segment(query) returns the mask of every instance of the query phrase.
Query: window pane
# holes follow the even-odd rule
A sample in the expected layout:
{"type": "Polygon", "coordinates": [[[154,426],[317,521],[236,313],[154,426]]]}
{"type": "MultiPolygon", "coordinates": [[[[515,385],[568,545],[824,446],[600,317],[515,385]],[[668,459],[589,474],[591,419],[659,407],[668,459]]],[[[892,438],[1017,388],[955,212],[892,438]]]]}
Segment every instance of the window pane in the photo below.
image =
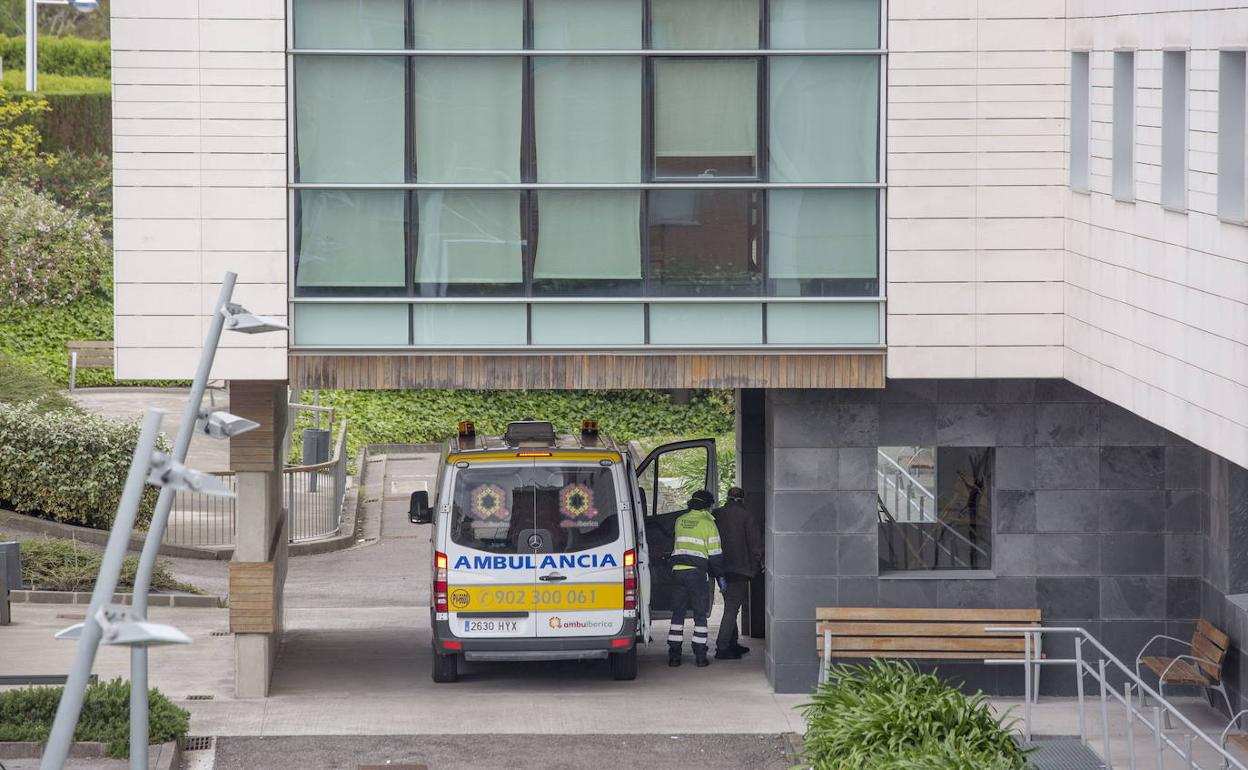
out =
{"type": "Polygon", "coordinates": [[[303,287],[405,287],[405,194],[401,191],[300,190],[299,243],[296,286],[303,287]]]}
{"type": "Polygon", "coordinates": [[[440,50],[485,49],[523,49],[523,0],[413,0],[412,9],[415,48],[440,50]]]}
{"type": "Polygon", "coordinates": [[[434,296],[441,294],[438,287],[445,284],[476,284],[518,289],[522,283],[522,249],[520,219],[520,192],[439,191],[418,193],[418,248],[416,268],[416,282],[424,285],[424,294],[434,296]]]}
{"type": "Polygon", "coordinates": [[[299,178],[303,182],[404,182],[404,115],[405,63],[402,57],[335,56],[299,56],[296,66],[296,148],[299,178]]]}
{"type": "Polygon", "coordinates": [[[526,307],[522,304],[417,304],[412,307],[414,345],[433,346],[491,345],[504,346],[526,345],[526,307]]]}
{"type": "Polygon", "coordinates": [[[533,0],[534,47],[538,49],[621,49],[642,48],[642,0],[533,0]]]}
{"type": "Polygon", "coordinates": [[[879,58],[872,56],[790,57],[781,55],[770,60],[770,177],[775,182],[816,182],[835,183],[872,182],[877,181],[879,117],[879,58]]]}
{"type": "Polygon", "coordinates": [[[520,181],[521,110],[522,100],[522,62],[520,58],[433,57],[416,59],[414,84],[416,173],[418,182],[511,183],[520,181]]]}
{"type": "Polygon", "coordinates": [[[878,292],[878,192],[873,189],[858,190],[774,190],[769,192],[768,227],[768,274],[772,282],[772,294],[780,296],[871,296],[878,292]]]}
{"type": "Polygon", "coordinates": [[[757,63],[753,60],[685,60],[659,59],[654,62],[655,133],[655,175],[661,177],[753,177],[757,175],[757,96],[758,92],[757,63]]]}
{"type": "Polygon", "coordinates": [[[644,343],[644,309],[642,304],[543,304],[533,304],[531,311],[533,344],[581,346],[628,345],[640,345],[644,343]]]}
{"type": "Polygon", "coordinates": [[[1186,205],[1187,179],[1187,53],[1183,51],[1164,51],[1163,56],[1163,80],[1161,200],[1163,205],[1173,208],[1182,208],[1186,205]]]}
{"type": "Polygon", "coordinates": [[[1089,56],[1088,52],[1073,52],[1071,56],[1071,74],[1070,185],[1075,190],[1088,191],[1089,169],[1089,145],[1090,123],[1089,117],[1090,103],[1089,56]]]}
{"type": "Polygon", "coordinates": [[[991,565],[994,450],[989,448],[897,446],[880,448],[877,457],[878,496],[881,512],[880,535],[880,563],[883,570],[990,569],[991,565]]]}
{"type": "Polygon", "coordinates": [[[651,15],[652,46],[661,49],[699,49],[703,50],[757,48],[759,44],[759,0],[652,0],[651,15]]]}
{"type": "Polygon", "coordinates": [[[780,49],[835,49],[878,48],[881,17],[880,0],[772,0],[769,4],[769,27],[770,47],[780,49]]]}
{"type": "Polygon", "coordinates": [[[650,306],[650,339],[652,344],[677,345],[722,344],[760,344],[762,340],[762,304],[699,303],[695,304],[654,304],[650,306]]]}
{"type": "Polygon", "coordinates": [[[1217,160],[1218,164],[1217,185],[1218,214],[1221,219],[1242,223],[1248,216],[1245,200],[1246,182],[1245,174],[1246,88],[1248,70],[1245,51],[1220,51],[1219,56],[1217,160]]]}
{"type": "Polygon", "coordinates": [[[534,116],[538,182],[638,182],[641,174],[641,113],[642,67],[639,59],[537,57],[533,60],[534,116]]]}
{"type": "Polygon", "coordinates": [[[1119,200],[1135,200],[1134,165],[1135,119],[1135,60],[1133,51],[1115,51],[1113,59],[1112,126],[1112,157],[1111,161],[1113,196],[1119,200]]]}
{"type": "Polygon", "coordinates": [[[641,195],[640,191],[542,191],[537,194],[536,254],[533,275],[536,290],[543,294],[602,292],[610,294],[635,293],[640,289],[641,267],[640,210],[641,195]]]}
{"type": "Polygon", "coordinates": [[[650,292],[657,296],[750,296],[759,294],[761,289],[761,270],[756,244],[757,202],[756,192],[741,190],[663,190],[651,192],[648,201],[650,248],[650,292]]]}
{"type": "Polygon", "coordinates": [[[401,304],[344,303],[340,304],[299,304],[295,306],[295,345],[335,345],[356,347],[373,346],[404,346],[408,344],[408,306],[401,304]]]}
{"type": "Polygon", "coordinates": [[[405,19],[404,0],[296,0],[293,5],[295,45],[299,48],[385,49],[404,49],[405,19]]]}
{"type": "Polygon", "coordinates": [[[834,303],[802,302],[798,303],[772,303],[767,306],[767,342],[774,344],[841,344],[845,345],[881,343],[880,327],[880,309],[878,303],[834,303]]]}

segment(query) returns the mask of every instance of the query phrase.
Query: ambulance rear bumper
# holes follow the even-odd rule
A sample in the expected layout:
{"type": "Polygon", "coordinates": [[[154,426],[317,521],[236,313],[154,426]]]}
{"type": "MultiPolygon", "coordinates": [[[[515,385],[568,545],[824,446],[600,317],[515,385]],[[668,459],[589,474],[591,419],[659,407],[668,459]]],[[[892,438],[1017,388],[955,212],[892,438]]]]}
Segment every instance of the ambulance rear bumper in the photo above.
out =
{"type": "Polygon", "coordinates": [[[610,653],[627,652],[636,645],[637,622],[635,618],[625,618],[619,633],[607,636],[598,636],[469,638],[453,636],[447,621],[435,621],[434,626],[434,647],[441,652],[461,651],[467,660],[496,661],[579,660],[606,658],[610,653]],[[456,647],[450,648],[444,646],[443,641],[451,641],[456,647]]]}

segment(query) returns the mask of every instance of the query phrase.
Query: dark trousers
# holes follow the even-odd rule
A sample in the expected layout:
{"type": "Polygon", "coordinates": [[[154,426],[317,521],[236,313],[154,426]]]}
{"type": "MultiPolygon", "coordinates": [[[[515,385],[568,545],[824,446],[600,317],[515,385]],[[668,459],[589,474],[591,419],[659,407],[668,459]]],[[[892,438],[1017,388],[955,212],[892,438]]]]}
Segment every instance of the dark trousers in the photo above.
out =
{"type": "Polygon", "coordinates": [[[670,651],[680,653],[683,642],[684,621],[687,613],[692,612],[694,619],[694,628],[691,647],[695,653],[705,654],[708,646],[707,608],[709,604],[709,588],[706,571],[697,569],[673,570],[672,611],[668,641],[670,651]]]}
{"type": "Polygon", "coordinates": [[[738,615],[748,596],[749,588],[749,579],[739,575],[730,575],[726,579],[722,593],[724,600],[724,610],[719,629],[716,642],[717,650],[728,651],[738,644],[738,615]]]}

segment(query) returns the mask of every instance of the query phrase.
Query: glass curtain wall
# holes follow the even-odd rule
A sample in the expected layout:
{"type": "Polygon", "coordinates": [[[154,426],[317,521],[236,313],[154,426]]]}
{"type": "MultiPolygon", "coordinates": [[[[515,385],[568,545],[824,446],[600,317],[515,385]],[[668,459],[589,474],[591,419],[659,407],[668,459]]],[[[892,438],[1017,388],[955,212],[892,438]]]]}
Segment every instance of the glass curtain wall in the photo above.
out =
{"type": "Polygon", "coordinates": [[[882,180],[880,154],[882,43],[880,0],[290,0],[292,276],[296,346],[481,347],[498,346],[851,346],[880,344],[882,180]]]}

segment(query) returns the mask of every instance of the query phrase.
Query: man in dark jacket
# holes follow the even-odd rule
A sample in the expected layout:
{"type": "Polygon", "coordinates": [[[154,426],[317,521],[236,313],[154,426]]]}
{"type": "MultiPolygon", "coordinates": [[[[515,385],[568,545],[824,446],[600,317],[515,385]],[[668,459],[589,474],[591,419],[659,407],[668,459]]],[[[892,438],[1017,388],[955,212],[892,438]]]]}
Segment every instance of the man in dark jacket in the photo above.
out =
{"type": "Polygon", "coordinates": [[[748,595],[750,580],[758,574],[763,561],[764,547],[761,531],[744,505],[744,491],[737,486],[728,491],[726,504],[713,512],[720,535],[723,554],[724,581],[720,583],[724,601],[724,611],[716,642],[716,659],[738,659],[750,650],[738,643],[737,617],[748,595]]]}

